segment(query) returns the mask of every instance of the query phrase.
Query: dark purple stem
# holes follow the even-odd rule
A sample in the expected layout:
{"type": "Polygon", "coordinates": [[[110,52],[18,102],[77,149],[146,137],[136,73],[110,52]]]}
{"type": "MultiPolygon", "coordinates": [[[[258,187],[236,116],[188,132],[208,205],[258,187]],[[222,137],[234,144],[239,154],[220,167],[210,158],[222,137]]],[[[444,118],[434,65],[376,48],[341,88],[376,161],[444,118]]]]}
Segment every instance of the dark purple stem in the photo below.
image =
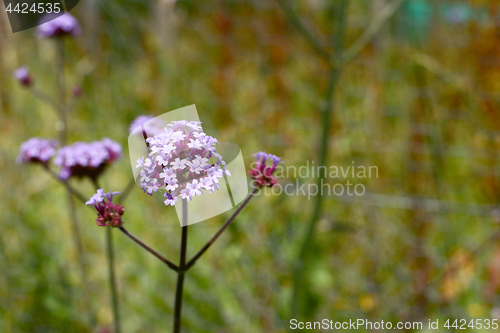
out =
{"type": "Polygon", "coordinates": [[[206,244],[186,265],[185,270],[187,270],[192,267],[195,263],[208,249],[217,239],[224,231],[233,221],[236,217],[242,210],[250,201],[252,199],[259,188],[254,188],[253,190],[247,197],[244,201],[228,219],[217,232],[206,244]]]}
{"type": "Polygon", "coordinates": [[[181,323],[181,315],[183,292],[183,285],[185,273],[186,258],[187,242],[188,229],[187,208],[187,200],[183,198],[182,203],[182,232],[181,241],[180,256],[178,276],[176,287],[175,303],[174,308],[174,320],[173,333],[180,333],[181,323]]]}
{"type": "Polygon", "coordinates": [[[132,234],[122,226],[118,228],[127,236],[142,247],[159,259],[163,262],[170,268],[175,271],[179,270],[178,266],[177,266],[147,245],[140,240],[135,236],[132,234]]]}

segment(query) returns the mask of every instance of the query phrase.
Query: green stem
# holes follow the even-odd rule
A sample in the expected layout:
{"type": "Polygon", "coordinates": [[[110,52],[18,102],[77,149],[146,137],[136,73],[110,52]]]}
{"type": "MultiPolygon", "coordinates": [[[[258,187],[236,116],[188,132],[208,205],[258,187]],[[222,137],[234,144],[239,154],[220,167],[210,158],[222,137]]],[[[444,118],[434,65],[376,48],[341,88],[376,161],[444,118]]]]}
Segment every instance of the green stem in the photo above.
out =
{"type": "Polygon", "coordinates": [[[186,261],[187,237],[188,228],[187,221],[187,201],[183,198],[182,205],[182,232],[181,241],[180,258],[178,275],[176,287],[176,292],[174,310],[174,316],[173,333],[180,333],[181,323],[181,315],[183,292],[183,287],[185,271],[186,261]]]}
{"type": "Polygon", "coordinates": [[[69,184],[67,180],[64,180],[59,177],[49,166],[45,164],[41,164],[44,170],[52,177],[57,181],[61,183],[66,188],[67,192],[77,198],[80,202],[85,203],[87,200],[81,193],[69,184]]]}
{"type": "Polygon", "coordinates": [[[109,269],[109,280],[111,291],[111,298],[113,310],[114,320],[115,333],[120,333],[119,315],[118,306],[118,298],[116,285],[115,274],[114,256],[113,245],[112,228],[107,226],[106,231],[106,243],[108,259],[109,269]]]}
{"type": "MultiPolygon", "coordinates": [[[[309,254],[313,248],[316,225],[320,218],[323,202],[323,195],[316,195],[313,209],[313,213],[310,221],[297,258],[294,266],[293,279],[293,288],[291,308],[291,317],[296,319],[299,314],[299,306],[303,304],[304,283],[303,282],[306,269],[305,265],[309,262],[309,254]]],[[[328,159],[328,140],[330,136],[330,131],[333,100],[335,91],[340,75],[340,67],[335,66],[330,71],[328,85],[325,96],[323,107],[321,111],[322,129],[319,145],[319,166],[325,166],[328,159]]],[[[347,0],[342,0],[337,11],[337,20],[338,24],[337,31],[334,37],[334,46],[335,54],[340,54],[341,49],[345,32],[345,16],[347,4],[347,0]]],[[[321,168],[319,176],[315,182],[319,189],[326,178],[326,168],[321,168]]]]}
{"type": "Polygon", "coordinates": [[[329,53],[323,44],[320,40],[308,27],[295,11],[293,10],[292,5],[293,2],[288,0],[278,0],[278,2],[282,7],[285,14],[295,28],[303,35],[305,39],[312,47],[319,56],[328,62],[332,61],[329,53]]]}
{"type": "Polygon", "coordinates": [[[70,219],[72,222],[72,228],[73,240],[75,244],[80,272],[82,279],[84,290],[84,301],[86,305],[87,310],[89,314],[89,318],[91,326],[94,327],[96,323],[95,317],[91,302],[89,297],[90,293],[90,289],[86,267],[85,257],[83,249],[81,233],[80,232],[77,219],[76,210],[73,199],[72,195],[68,190],[67,196],[70,208],[70,219]]]}
{"type": "Polygon", "coordinates": [[[123,191],[121,191],[121,193],[118,199],[118,202],[116,203],[120,204],[124,202],[126,198],[130,193],[136,183],[134,179],[132,178],[127,185],[123,191]]]}
{"type": "MultiPolygon", "coordinates": [[[[75,245],[78,259],[80,272],[84,289],[84,299],[90,319],[91,326],[94,327],[96,322],[89,295],[90,288],[85,263],[85,257],[82,244],[82,237],[78,225],[76,210],[72,196],[73,195],[77,196],[81,201],[83,198],[79,192],[73,190],[67,181],[61,181],[66,185],[69,208],[70,218],[72,226],[73,241],[75,245]]],[[[59,115],[60,121],[62,125],[58,128],[60,139],[60,144],[64,146],[67,141],[67,130],[66,99],[65,94],[66,94],[64,73],[65,61],[64,43],[62,38],[56,39],[57,58],[57,69],[56,74],[57,78],[58,100],[57,104],[48,96],[41,94],[37,94],[39,90],[33,89],[33,92],[39,97],[48,101],[57,109],[59,115]]],[[[60,178],[51,170],[45,165],[46,170],[57,179],[60,178]]]]}
{"type": "Polygon", "coordinates": [[[58,60],[57,67],[57,84],[59,96],[58,95],[59,100],[58,109],[60,121],[60,126],[58,126],[58,129],[60,137],[60,141],[61,145],[65,145],[67,141],[67,124],[66,101],[66,97],[65,80],[64,73],[65,61],[64,40],[61,38],[56,38],[56,44],[58,60]]]}
{"type": "Polygon", "coordinates": [[[135,242],[143,248],[152,254],[163,262],[171,269],[175,271],[179,271],[179,267],[178,267],[169,260],[163,256],[146,244],[140,240],[126,229],[122,226],[118,227],[124,234],[135,242]]]}
{"type": "MultiPolygon", "coordinates": [[[[118,296],[116,280],[115,275],[114,250],[113,243],[112,231],[112,227],[106,227],[106,245],[108,261],[108,269],[109,281],[111,292],[111,299],[113,314],[114,321],[115,333],[120,333],[119,309],[118,304],[118,296]]],[[[92,181],[97,191],[100,187],[97,179],[93,179],[92,181]]]]}
{"type": "Polygon", "coordinates": [[[261,188],[254,188],[244,201],[226,221],[216,233],[202,248],[198,253],[194,255],[192,259],[186,264],[185,270],[190,269],[195,263],[208,249],[217,239],[224,231],[234,220],[236,217],[250,201],[255,195],[259,190],[261,188]]]}

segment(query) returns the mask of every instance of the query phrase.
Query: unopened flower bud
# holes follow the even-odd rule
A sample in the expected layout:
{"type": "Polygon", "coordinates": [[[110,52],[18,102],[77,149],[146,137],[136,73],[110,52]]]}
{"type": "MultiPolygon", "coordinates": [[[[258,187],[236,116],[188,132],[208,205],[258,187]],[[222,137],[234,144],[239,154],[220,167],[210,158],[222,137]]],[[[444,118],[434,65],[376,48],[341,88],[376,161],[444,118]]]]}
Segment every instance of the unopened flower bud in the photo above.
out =
{"type": "Polygon", "coordinates": [[[124,207],[118,204],[114,204],[112,201],[114,195],[121,193],[119,192],[109,192],[105,194],[103,193],[103,189],[98,189],[96,194],[91,197],[89,201],[86,202],[86,205],[94,205],[98,213],[96,221],[98,226],[115,227],[120,227],[123,223],[121,217],[124,213],[124,207]]]}
{"type": "Polygon", "coordinates": [[[27,67],[24,66],[19,68],[14,72],[14,76],[19,83],[24,87],[28,87],[33,83],[33,79],[30,75],[29,71],[27,67]]]}
{"type": "Polygon", "coordinates": [[[266,186],[273,187],[278,185],[277,179],[273,174],[276,168],[277,164],[282,163],[281,158],[277,157],[276,155],[268,154],[264,152],[259,152],[253,155],[257,158],[257,163],[256,167],[249,171],[250,177],[255,180],[255,183],[259,186],[266,186]],[[273,164],[271,165],[266,165],[266,160],[271,160],[273,164]]]}

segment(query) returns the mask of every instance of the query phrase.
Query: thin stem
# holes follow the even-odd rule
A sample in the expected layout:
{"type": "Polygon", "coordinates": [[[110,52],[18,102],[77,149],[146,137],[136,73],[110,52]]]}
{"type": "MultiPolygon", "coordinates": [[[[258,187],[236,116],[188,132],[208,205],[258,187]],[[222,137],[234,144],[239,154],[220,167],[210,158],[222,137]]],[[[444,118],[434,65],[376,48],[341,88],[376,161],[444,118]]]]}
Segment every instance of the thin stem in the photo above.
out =
{"type": "Polygon", "coordinates": [[[73,200],[73,196],[83,203],[87,202],[86,201],[85,197],[70,185],[67,181],[62,179],[52,170],[46,164],[42,164],[43,169],[51,175],[56,180],[65,186],[67,191],[69,207],[70,219],[72,223],[72,229],[73,241],[75,245],[77,254],[79,267],[84,289],[84,296],[87,309],[89,313],[90,322],[91,326],[95,326],[96,321],[95,316],[89,296],[90,290],[90,286],[86,269],[85,257],[82,244],[82,237],[78,225],[76,210],[73,200]]]}
{"type": "Polygon", "coordinates": [[[86,268],[86,262],[82,243],[82,239],[78,224],[77,216],[72,194],[68,190],[67,196],[70,208],[70,213],[72,224],[72,232],[78,259],[79,267],[84,289],[84,298],[89,316],[91,326],[95,326],[96,321],[95,316],[89,296],[90,292],[90,289],[87,271],[86,268]]]}
{"type": "Polygon", "coordinates": [[[106,227],[106,242],[108,259],[109,267],[109,280],[111,291],[111,298],[113,310],[114,317],[114,321],[115,333],[120,333],[119,315],[118,306],[118,298],[116,284],[114,264],[114,258],[113,243],[112,232],[111,227],[106,227]]]}
{"type": "Polygon", "coordinates": [[[127,236],[143,248],[152,254],[163,262],[170,268],[175,271],[179,271],[179,267],[167,259],[156,251],[147,245],[132,234],[122,226],[118,228],[127,236]]]}
{"type": "Polygon", "coordinates": [[[288,0],[277,0],[283,9],[285,14],[290,21],[293,26],[303,35],[305,39],[312,47],[319,56],[328,62],[332,59],[330,54],[322,44],[317,36],[313,34],[296,12],[294,10],[291,5],[292,2],[288,0]]]}
{"type": "Polygon", "coordinates": [[[372,39],[380,30],[388,20],[396,11],[405,0],[394,0],[393,2],[386,4],[379,14],[369,25],[360,37],[346,50],[339,56],[337,52],[332,56],[325,46],[320,40],[319,36],[316,36],[308,27],[300,17],[293,9],[288,0],[277,0],[283,9],[286,16],[291,23],[304,37],[306,41],[310,44],[317,54],[320,57],[330,63],[331,67],[341,67],[345,65],[355,58],[360,52],[372,39]]]}
{"type": "MultiPolygon", "coordinates": [[[[386,4],[379,14],[369,25],[360,37],[356,40],[354,44],[344,51],[339,58],[340,60],[338,66],[344,66],[356,57],[360,52],[373,38],[380,30],[384,25],[387,20],[394,14],[399,7],[405,0],[396,0],[392,2],[387,4],[386,4]]],[[[333,59],[334,63],[337,59],[333,59]]]]}
{"type": "Polygon", "coordinates": [[[217,232],[205,245],[186,265],[185,270],[190,269],[195,263],[208,249],[217,239],[223,232],[233,221],[236,217],[250,201],[255,195],[259,188],[255,188],[247,197],[244,201],[236,210],[226,221],[217,232]]]}
{"type": "Polygon", "coordinates": [[[86,270],[85,257],[83,250],[81,234],[78,225],[76,210],[72,195],[85,204],[86,200],[83,195],[71,186],[67,181],[62,179],[52,170],[46,164],[42,164],[43,169],[51,175],[56,180],[65,186],[67,191],[69,207],[70,219],[72,223],[72,229],[73,241],[75,245],[77,254],[79,267],[84,288],[85,301],[87,309],[89,312],[91,326],[95,326],[95,317],[89,297],[90,290],[87,272],[86,270]]]}
{"type": "Polygon", "coordinates": [[[176,287],[176,292],[174,310],[174,322],[173,333],[180,333],[181,323],[181,315],[183,292],[183,287],[185,271],[186,260],[187,238],[188,234],[187,213],[187,200],[183,198],[182,203],[182,234],[181,239],[180,258],[178,275],[176,287]]]}
{"type": "Polygon", "coordinates": [[[66,102],[66,98],[65,79],[64,75],[65,59],[64,42],[63,38],[55,38],[58,59],[57,68],[57,84],[59,96],[59,101],[58,108],[61,125],[58,129],[60,134],[60,140],[62,145],[65,145],[67,140],[67,125],[66,102]]]}
{"type": "MultiPolygon", "coordinates": [[[[66,187],[69,206],[69,211],[72,227],[73,241],[75,245],[78,258],[79,267],[84,289],[84,297],[87,309],[89,313],[91,326],[95,326],[95,317],[89,297],[89,293],[90,289],[88,279],[85,262],[85,257],[82,244],[82,237],[78,225],[76,210],[72,196],[76,197],[83,202],[87,202],[82,194],[69,185],[67,181],[62,179],[45,164],[42,164],[44,168],[52,177],[60,182],[66,187]]],[[[34,87],[31,91],[36,97],[50,104],[58,111],[62,127],[58,129],[60,132],[60,143],[65,146],[67,139],[66,119],[65,106],[64,65],[65,65],[64,52],[64,45],[62,39],[57,39],[56,44],[58,58],[57,62],[57,74],[58,102],[55,102],[51,97],[34,87]]]]}
{"type": "Polygon", "coordinates": [[[50,96],[46,94],[35,86],[33,86],[30,91],[31,91],[34,96],[40,100],[45,102],[52,106],[58,113],[59,107],[59,106],[57,102],[53,100],[50,96]]]}
{"type": "MultiPolygon", "coordinates": [[[[112,233],[111,227],[106,227],[106,243],[108,262],[109,281],[111,292],[111,298],[114,320],[115,333],[120,333],[119,313],[118,304],[118,297],[117,286],[115,276],[115,272],[114,253],[112,233]]],[[[92,181],[97,191],[100,187],[99,183],[97,179],[92,179],[92,181]]]]}
{"type": "Polygon", "coordinates": [[[85,203],[87,200],[80,192],[70,185],[67,181],[62,179],[52,170],[46,165],[42,164],[44,170],[49,173],[52,177],[63,185],[64,185],[68,192],[70,193],[83,203],[85,203]]]}
{"type": "Polygon", "coordinates": [[[117,201],[118,204],[120,204],[125,201],[125,200],[130,193],[133,188],[135,184],[135,180],[133,179],[131,179],[125,188],[121,193],[117,201]]]}
{"type": "MultiPolygon", "coordinates": [[[[291,317],[295,319],[299,311],[299,306],[304,303],[302,302],[304,267],[314,243],[314,236],[317,223],[320,217],[323,204],[323,195],[316,195],[312,216],[309,222],[305,236],[300,249],[299,254],[294,266],[293,281],[293,288],[291,308],[291,317]]],[[[328,86],[326,92],[321,116],[322,120],[322,130],[319,142],[319,166],[325,166],[328,159],[328,140],[330,133],[333,99],[335,91],[340,75],[340,68],[335,66],[331,70],[329,74],[328,86]]],[[[340,2],[336,17],[338,24],[336,33],[334,36],[334,51],[338,54],[342,48],[345,31],[346,20],[345,15],[347,7],[347,0],[344,0],[340,2]]],[[[319,188],[326,177],[326,168],[322,168],[319,176],[316,181],[319,188]]]]}

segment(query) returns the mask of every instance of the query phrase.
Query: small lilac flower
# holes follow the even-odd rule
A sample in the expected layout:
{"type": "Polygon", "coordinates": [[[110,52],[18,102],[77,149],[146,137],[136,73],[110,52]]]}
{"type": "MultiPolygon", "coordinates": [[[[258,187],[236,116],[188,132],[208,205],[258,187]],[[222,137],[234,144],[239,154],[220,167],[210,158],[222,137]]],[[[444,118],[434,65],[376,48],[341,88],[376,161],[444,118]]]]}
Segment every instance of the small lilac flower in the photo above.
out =
{"type": "Polygon", "coordinates": [[[214,182],[212,181],[211,177],[205,177],[207,178],[202,178],[200,181],[199,187],[204,189],[209,190],[211,189],[214,182]]]}
{"type": "Polygon", "coordinates": [[[273,174],[277,165],[282,162],[281,158],[277,156],[272,154],[268,154],[264,152],[259,152],[253,155],[257,158],[257,163],[256,167],[249,171],[251,178],[255,180],[258,186],[267,186],[272,187],[277,186],[277,179],[273,174]],[[266,161],[269,159],[274,163],[270,166],[266,165],[266,161]]]}
{"type": "Polygon", "coordinates": [[[68,36],[75,37],[81,34],[81,28],[77,19],[69,13],[65,13],[60,16],[54,13],[44,14],[40,20],[40,22],[45,22],[38,26],[36,33],[37,38],[58,37],[68,36]]]}
{"type": "Polygon", "coordinates": [[[112,200],[114,195],[121,193],[119,192],[109,192],[105,194],[103,193],[103,189],[98,189],[96,194],[91,197],[89,201],[86,202],[86,205],[94,205],[94,206],[98,213],[98,217],[96,221],[99,226],[116,227],[120,227],[123,223],[121,217],[124,213],[124,207],[118,204],[113,204],[112,200]]]}
{"type": "Polygon", "coordinates": [[[151,194],[161,189],[165,191],[165,205],[175,205],[179,196],[190,201],[197,195],[201,195],[203,190],[213,192],[219,188],[218,179],[226,175],[231,176],[225,168],[225,163],[215,149],[216,139],[203,133],[199,122],[184,121],[174,121],[166,126],[160,133],[146,139],[149,146],[149,156],[138,160],[137,167],[142,169],[140,173],[141,177],[140,181],[143,192],[151,194]],[[207,163],[213,156],[215,161],[212,165],[207,163]]]}
{"type": "Polygon", "coordinates": [[[199,186],[198,182],[195,178],[191,183],[186,183],[186,188],[181,191],[181,197],[184,199],[188,199],[189,202],[196,195],[201,195],[202,193],[199,186]]]}
{"type": "Polygon", "coordinates": [[[51,157],[56,154],[56,149],[58,145],[57,141],[53,140],[49,140],[36,138],[32,138],[20,145],[20,152],[17,158],[17,163],[38,163],[47,164],[51,157]]]}
{"type": "Polygon", "coordinates": [[[24,87],[28,87],[33,83],[33,79],[30,75],[28,68],[25,66],[19,68],[14,72],[14,76],[19,83],[24,87]]]}
{"type": "Polygon", "coordinates": [[[138,158],[136,168],[142,167],[144,163],[144,157],[140,158],[138,158]]]}
{"type": "Polygon", "coordinates": [[[129,133],[131,133],[139,127],[142,127],[142,131],[138,131],[142,134],[143,130],[148,138],[148,136],[153,136],[163,131],[165,125],[160,119],[150,116],[146,115],[142,115],[133,120],[131,124],[129,129],[129,133]]]}
{"type": "Polygon", "coordinates": [[[166,199],[164,202],[165,205],[169,205],[174,206],[177,200],[177,196],[173,197],[171,193],[170,192],[166,192],[164,195],[166,199]]]}
{"type": "Polygon", "coordinates": [[[177,158],[169,164],[173,165],[172,166],[172,169],[175,170],[181,170],[185,168],[186,166],[186,162],[185,160],[181,160],[178,158],[177,158]]]}
{"type": "Polygon", "coordinates": [[[105,138],[100,141],[90,142],[92,143],[77,142],[71,145],[61,148],[58,152],[54,162],[57,165],[61,166],[60,175],[61,179],[66,179],[70,177],[77,177],[79,178],[88,177],[94,180],[104,171],[106,167],[113,163],[121,157],[122,147],[117,143],[109,138],[105,138]]]}
{"type": "Polygon", "coordinates": [[[98,189],[96,194],[95,194],[91,197],[89,201],[86,202],[86,205],[90,205],[91,204],[95,205],[100,202],[104,200],[104,196],[103,189],[98,189]]]}

